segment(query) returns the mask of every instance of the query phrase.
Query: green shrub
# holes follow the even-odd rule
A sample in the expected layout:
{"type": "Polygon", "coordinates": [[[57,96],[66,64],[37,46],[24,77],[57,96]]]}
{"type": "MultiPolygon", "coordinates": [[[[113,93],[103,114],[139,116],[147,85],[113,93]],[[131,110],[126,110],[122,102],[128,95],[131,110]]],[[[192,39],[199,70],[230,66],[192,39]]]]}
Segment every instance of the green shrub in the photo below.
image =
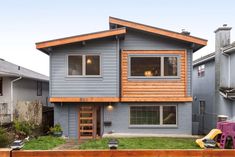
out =
{"type": "Polygon", "coordinates": [[[58,123],[53,126],[55,127],[51,127],[50,130],[51,133],[57,132],[61,132],[62,130],[62,128],[60,124],[58,123]]]}
{"type": "Polygon", "coordinates": [[[28,122],[24,121],[21,122],[16,120],[13,125],[16,133],[17,134],[20,136],[26,136],[30,135],[35,127],[34,125],[28,122]]]}
{"type": "Polygon", "coordinates": [[[6,130],[0,127],[0,148],[5,147],[9,144],[9,140],[7,135],[6,130]]]}

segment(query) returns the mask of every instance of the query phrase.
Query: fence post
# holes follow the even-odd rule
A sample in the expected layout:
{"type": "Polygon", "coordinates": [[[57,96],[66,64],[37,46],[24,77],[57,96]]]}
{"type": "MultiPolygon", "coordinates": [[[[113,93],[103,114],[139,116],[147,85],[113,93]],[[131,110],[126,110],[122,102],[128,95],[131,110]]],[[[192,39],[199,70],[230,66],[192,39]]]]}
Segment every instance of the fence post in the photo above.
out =
{"type": "Polygon", "coordinates": [[[11,149],[5,148],[0,148],[0,157],[11,157],[11,149]]]}

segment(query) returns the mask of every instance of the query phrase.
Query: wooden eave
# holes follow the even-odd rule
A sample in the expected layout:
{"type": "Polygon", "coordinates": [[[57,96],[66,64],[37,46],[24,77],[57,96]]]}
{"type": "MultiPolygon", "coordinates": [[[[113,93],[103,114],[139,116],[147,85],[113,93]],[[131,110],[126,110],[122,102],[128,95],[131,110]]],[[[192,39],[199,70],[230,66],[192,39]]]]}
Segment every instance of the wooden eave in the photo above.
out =
{"type": "Polygon", "coordinates": [[[118,25],[135,29],[139,30],[144,31],[155,34],[167,37],[179,40],[186,42],[197,44],[198,44],[199,47],[202,47],[207,45],[207,40],[192,36],[183,34],[181,33],[171,31],[159,28],[146,25],[138,23],[125,20],[112,17],[109,17],[109,23],[112,24],[118,25]]]}
{"type": "Polygon", "coordinates": [[[119,28],[117,29],[107,30],[105,31],[97,32],[89,34],[85,34],[76,36],[74,36],[63,38],[52,40],[40,42],[36,43],[36,48],[44,52],[45,52],[45,49],[48,48],[55,46],[63,45],[72,43],[85,41],[89,40],[102,38],[107,37],[118,35],[121,35],[126,33],[126,29],[124,28],[119,28]]]}

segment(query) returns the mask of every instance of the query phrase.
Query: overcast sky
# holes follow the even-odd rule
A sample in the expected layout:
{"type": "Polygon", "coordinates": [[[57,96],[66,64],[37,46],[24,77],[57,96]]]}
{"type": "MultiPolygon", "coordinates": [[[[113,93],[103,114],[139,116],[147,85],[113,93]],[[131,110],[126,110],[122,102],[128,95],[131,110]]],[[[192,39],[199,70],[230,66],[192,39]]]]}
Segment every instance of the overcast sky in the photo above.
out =
{"type": "Polygon", "coordinates": [[[183,29],[190,31],[191,35],[207,39],[209,45],[194,54],[194,59],[214,51],[214,30],[225,23],[234,28],[231,32],[233,42],[235,33],[235,0],[146,0],[118,0],[114,1],[108,0],[39,0],[0,0],[0,58],[41,73],[47,75],[49,74],[49,56],[35,49],[35,42],[81,34],[104,30],[108,29],[108,17],[112,16],[141,23],[179,32],[183,29]]]}

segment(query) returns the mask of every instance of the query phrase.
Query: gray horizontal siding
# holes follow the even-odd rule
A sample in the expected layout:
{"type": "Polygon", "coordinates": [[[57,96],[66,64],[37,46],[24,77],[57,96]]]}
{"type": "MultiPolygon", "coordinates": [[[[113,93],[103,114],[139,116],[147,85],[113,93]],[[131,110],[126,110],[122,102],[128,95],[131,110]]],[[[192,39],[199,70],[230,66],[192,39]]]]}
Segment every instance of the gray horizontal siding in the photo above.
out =
{"type": "Polygon", "coordinates": [[[50,62],[51,70],[51,97],[116,97],[120,94],[118,92],[119,84],[119,80],[118,82],[119,77],[117,72],[118,70],[117,62],[119,62],[117,58],[116,43],[115,39],[102,39],[96,40],[86,42],[84,46],[78,44],[74,44],[60,47],[53,50],[53,53],[51,53],[51,64],[50,62]],[[99,54],[101,57],[101,77],[67,77],[67,54],[99,54]]]}
{"type": "Polygon", "coordinates": [[[129,109],[130,105],[165,105],[162,103],[118,103],[113,105],[113,110],[111,111],[107,109],[107,105],[104,109],[104,121],[110,121],[112,122],[112,126],[108,127],[104,127],[104,133],[106,134],[111,131],[115,133],[119,133],[138,134],[182,134],[191,135],[192,129],[192,103],[164,103],[167,105],[177,105],[177,114],[178,116],[177,127],[155,127],[145,128],[147,127],[141,128],[133,128],[129,127],[129,122],[130,116],[129,109]]]}

